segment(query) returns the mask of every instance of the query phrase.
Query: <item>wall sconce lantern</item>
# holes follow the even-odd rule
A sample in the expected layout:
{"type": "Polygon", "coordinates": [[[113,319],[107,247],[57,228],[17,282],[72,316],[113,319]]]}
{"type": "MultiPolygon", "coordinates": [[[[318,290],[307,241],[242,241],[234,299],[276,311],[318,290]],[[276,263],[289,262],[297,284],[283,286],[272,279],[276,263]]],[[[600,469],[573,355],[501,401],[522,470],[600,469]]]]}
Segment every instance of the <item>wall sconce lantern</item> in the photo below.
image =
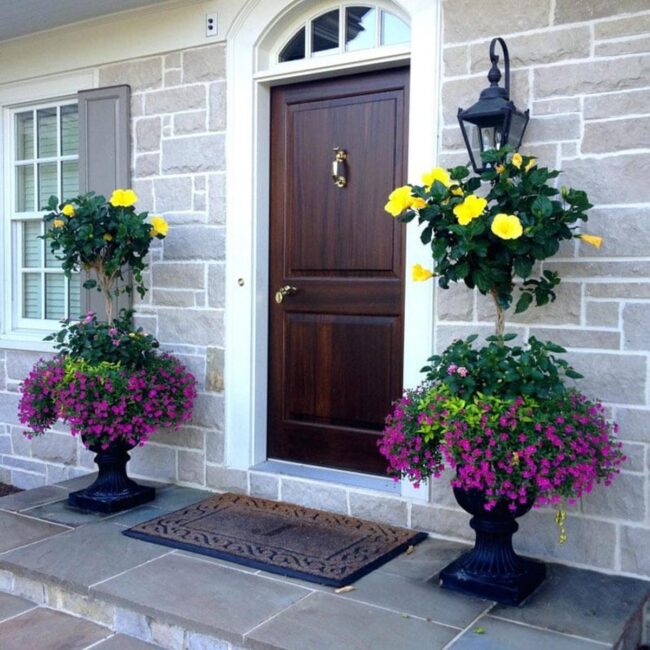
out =
{"type": "Polygon", "coordinates": [[[510,99],[510,63],[508,50],[505,41],[498,36],[491,41],[489,52],[491,67],[487,76],[490,86],[482,91],[478,101],[466,110],[459,108],[458,119],[465,143],[470,156],[472,166],[477,173],[481,173],[488,168],[481,160],[481,153],[486,150],[497,149],[508,144],[515,150],[519,149],[529,118],[529,110],[520,111],[510,99]],[[498,66],[499,56],[494,52],[497,41],[500,45],[504,55],[505,87],[498,86],[502,75],[498,66]]]}

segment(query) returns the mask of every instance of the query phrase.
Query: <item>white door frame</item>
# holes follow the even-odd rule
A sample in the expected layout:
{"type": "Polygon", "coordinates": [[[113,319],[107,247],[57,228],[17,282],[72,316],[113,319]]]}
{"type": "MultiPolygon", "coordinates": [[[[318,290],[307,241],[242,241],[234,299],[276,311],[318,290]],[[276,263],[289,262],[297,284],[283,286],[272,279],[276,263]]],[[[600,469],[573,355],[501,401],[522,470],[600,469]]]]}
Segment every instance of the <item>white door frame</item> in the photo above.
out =
{"type": "MultiPolygon", "coordinates": [[[[225,342],[225,464],[230,467],[246,469],[266,459],[268,312],[270,87],[287,77],[297,80],[330,76],[338,72],[384,67],[405,60],[410,62],[408,177],[411,181],[419,179],[421,172],[433,166],[437,157],[440,113],[441,23],[439,0],[403,0],[395,5],[411,22],[410,55],[387,48],[381,53],[379,48],[364,60],[362,52],[351,64],[349,54],[281,66],[290,74],[279,71],[258,72],[259,65],[268,63],[274,40],[307,11],[315,12],[322,3],[317,0],[249,0],[232,24],[227,43],[227,103],[228,125],[226,139],[227,176],[227,212],[225,342]]],[[[433,328],[433,286],[429,283],[412,283],[408,271],[414,263],[431,264],[430,252],[421,244],[415,227],[407,229],[405,303],[404,384],[412,386],[421,380],[419,371],[432,350],[433,328]]],[[[402,482],[402,495],[426,501],[426,490],[411,491],[410,484],[402,482]]]]}

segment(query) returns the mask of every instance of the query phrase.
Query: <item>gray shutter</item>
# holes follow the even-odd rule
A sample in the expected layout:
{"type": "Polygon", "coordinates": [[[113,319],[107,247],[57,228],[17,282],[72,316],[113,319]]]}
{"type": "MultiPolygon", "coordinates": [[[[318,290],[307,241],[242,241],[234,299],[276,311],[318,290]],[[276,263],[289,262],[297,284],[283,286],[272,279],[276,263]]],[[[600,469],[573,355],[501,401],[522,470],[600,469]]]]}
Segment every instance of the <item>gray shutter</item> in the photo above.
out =
{"type": "MultiPolygon", "coordinates": [[[[78,92],[80,141],[79,146],[79,168],[80,194],[92,191],[108,198],[115,188],[129,188],[131,184],[130,153],[130,85],[120,85],[78,92]]],[[[95,290],[86,290],[82,288],[82,314],[92,309],[101,321],[106,318],[103,296],[95,290]]],[[[118,308],[128,306],[128,297],[120,297],[120,304],[115,306],[114,313],[118,314],[118,308]]],[[[82,284],[88,278],[82,272],[82,284]]]]}

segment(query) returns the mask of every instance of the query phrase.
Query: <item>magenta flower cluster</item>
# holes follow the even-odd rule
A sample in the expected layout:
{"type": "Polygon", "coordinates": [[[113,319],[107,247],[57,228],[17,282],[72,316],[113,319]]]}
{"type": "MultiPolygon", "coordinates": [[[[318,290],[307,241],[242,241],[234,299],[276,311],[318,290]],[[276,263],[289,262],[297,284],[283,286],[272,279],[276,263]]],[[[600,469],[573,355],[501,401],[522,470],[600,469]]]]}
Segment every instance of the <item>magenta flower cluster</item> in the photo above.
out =
{"type": "Polygon", "coordinates": [[[429,386],[406,392],[394,405],[379,445],[380,451],[389,460],[389,471],[396,479],[405,476],[417,482],[429,476],[438,477],[446,466],[457,471],[451,486],[482,492],[485,496],[485,509],[490,510],[503,500],[513,512],[520,505],[536,499],[536,505],[575,501],[600,482],[609,485],[625,459],[614,436],[618,428],[607,421],[602,404],[591,402],[578,391],[567,391],[562,396],[540,402],[524,397],[508,400],[478,395],[466,401],[455,396],[445,387],[429,386]]]}
{"type": "Polygon", "coordinates": [[[121,440],[132,446],[144,444],[158,427],[176,427],[190,419],[196,394],[196,380],[178,360],[170,355],[161,355],[148,363],[147,367],[137,370],[112,363],[89,364],[80,359],[73,359],[64,355],[59,355],[53,359],[37,363],[21,386],[21,397],[19,405],[19,420],[31,429],[24,433],[29,437],[42,434],[59,419],[69,423],[72,435],[80,435],[86,447],[107,449],[112,441],[121,440]]]}

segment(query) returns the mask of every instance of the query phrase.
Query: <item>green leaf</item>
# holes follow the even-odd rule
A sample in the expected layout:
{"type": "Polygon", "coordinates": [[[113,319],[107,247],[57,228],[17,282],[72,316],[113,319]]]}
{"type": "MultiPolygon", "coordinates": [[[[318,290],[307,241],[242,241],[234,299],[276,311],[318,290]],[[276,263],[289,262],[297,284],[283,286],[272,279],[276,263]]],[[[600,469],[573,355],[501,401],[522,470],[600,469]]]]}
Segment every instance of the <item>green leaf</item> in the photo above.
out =
{"type": "Polygon", "coordinates": [[[88,289],[92,289],[96,287],[97,285],[97,281],[92,279],[90,279],[83,282],[83,288],[88,289]]]}
{"type": "Polygon", "coordinates": [[[527,278],[530,274],[532,270],[533,265],[533,261],[528,258],[524,257],[516,257],[514,260],[514,270],[517,275],[523,279],[527,278]]]}
{"type": "Polygon", "coordinates": [[[565,371],[565,375],[570,378],[575,379],[580,379],[584,377],[584,376],[574,370],[569,368],[565,371]]]}
{"type": "Polygon", "coordinates": [[[529,292],[523,292],[520,297],[516,305],[515,314],[521,313],[527,310],[531,304],[533,299],[533,295],[529,292]]]}
{"type": "Polygon", "coordinates": [[[533,214],[539,218],[545,218],[550,216],[553,212],[553,207],[550,200],[544,196],[540,195],[533,201],[533,203],[531,207],[533,214]]]}

